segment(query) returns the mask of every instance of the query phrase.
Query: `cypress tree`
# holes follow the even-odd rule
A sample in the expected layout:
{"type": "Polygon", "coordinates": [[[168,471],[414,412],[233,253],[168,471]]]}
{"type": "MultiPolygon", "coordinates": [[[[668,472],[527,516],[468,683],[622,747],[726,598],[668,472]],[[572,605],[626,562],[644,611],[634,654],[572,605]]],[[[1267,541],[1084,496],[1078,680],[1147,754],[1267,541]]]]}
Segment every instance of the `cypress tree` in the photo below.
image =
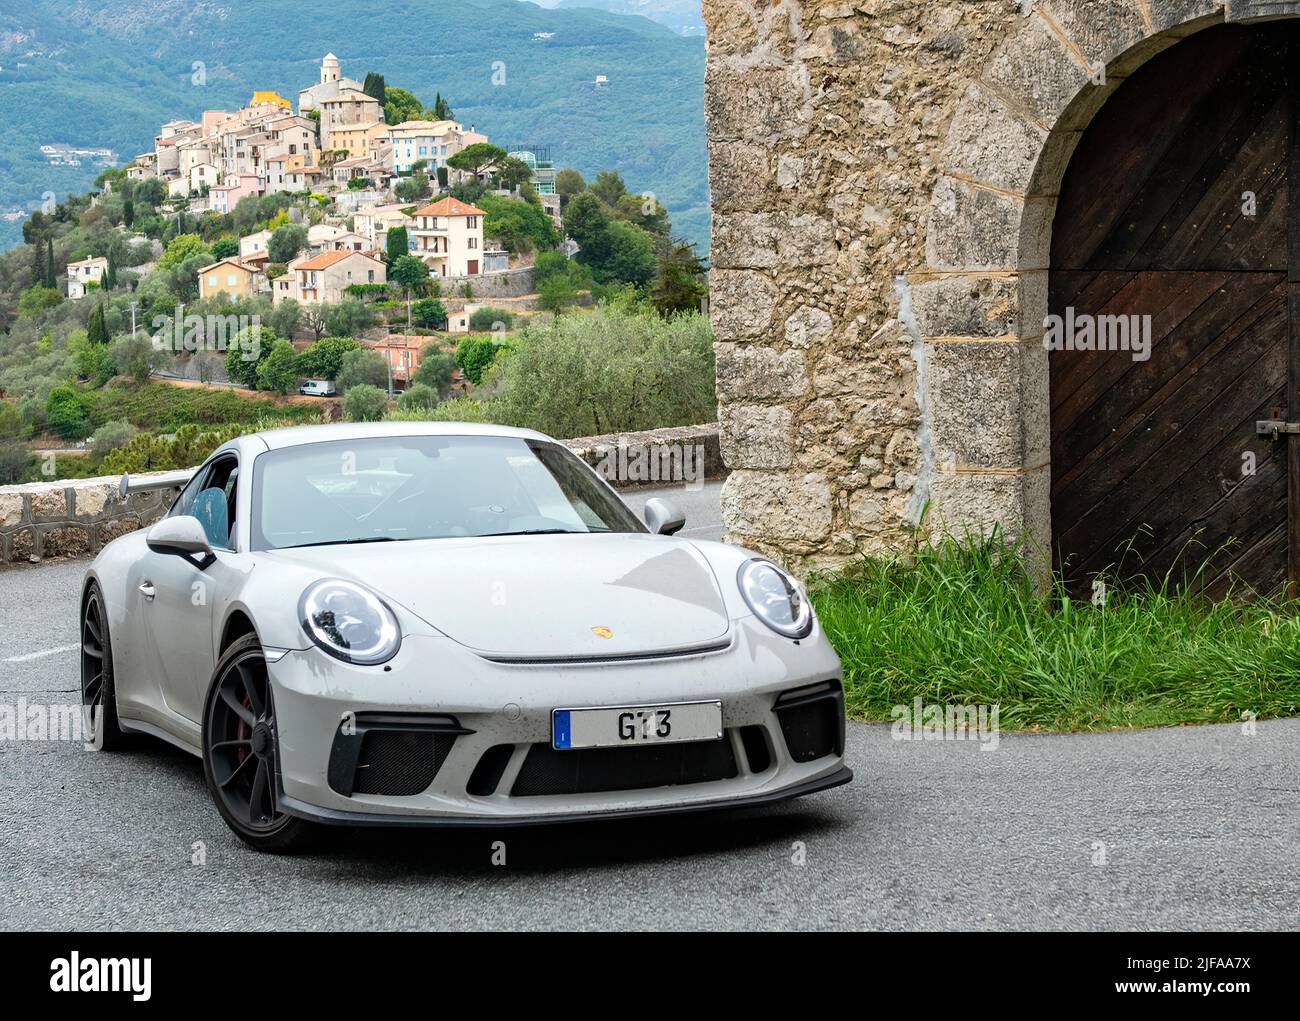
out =
{"type": "Polygon", "coordinates": [[[47,258],[46,265],[45,282],[44,286],[49,289],[56,289],[57,283],[55,268],[55,263],[52,236],[47,239],[47,258]]]}
{"type": "Polygon", "coordinates": [[[96,345],[104,345],[109,341],[104,314],[104,306],[100,302],[92,311],[87,323],[87,338],[90,343],[96,345]]]}

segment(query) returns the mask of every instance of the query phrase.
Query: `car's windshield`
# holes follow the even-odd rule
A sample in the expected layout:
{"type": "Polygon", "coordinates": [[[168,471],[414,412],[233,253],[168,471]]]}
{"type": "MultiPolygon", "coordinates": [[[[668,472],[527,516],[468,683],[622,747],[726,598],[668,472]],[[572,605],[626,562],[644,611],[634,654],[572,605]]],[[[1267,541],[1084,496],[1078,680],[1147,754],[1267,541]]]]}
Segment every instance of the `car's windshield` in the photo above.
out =
{"type": "Polygon", "coordinates": [[[498,436],[411,436],[362,438],[301,445],[271,451],[256,458],[254,473],[253,549],[271,549],[343,543],[501,535],[645,531],[638,520],[568,449],[553,443],[498,436]]]}

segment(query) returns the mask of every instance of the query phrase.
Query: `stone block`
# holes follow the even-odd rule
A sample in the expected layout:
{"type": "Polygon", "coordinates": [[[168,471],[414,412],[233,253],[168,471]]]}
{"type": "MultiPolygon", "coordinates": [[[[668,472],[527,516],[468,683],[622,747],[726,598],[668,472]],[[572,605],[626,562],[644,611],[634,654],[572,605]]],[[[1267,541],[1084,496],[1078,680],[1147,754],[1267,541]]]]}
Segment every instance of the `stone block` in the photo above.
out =
{"type": "Polygon", "coordinates": [[[1027,192],[1048,134],[1042,128],[1009,109],[987,89],[977,84],[971,86],[958,105],[940,158],[944,171],[966,175],[980,181],[1014,192],[1027,192]]]}
{"type": "Polygon", "coordinates": [[[724,342],[763,339],[770,337],[778,291],[774,283],[761,273],[750,270],[712,269],[710,273],[710,315],[715,341],[724,342]]]}
{"type": "Polygon", "coordinates": [[[934,461],[939,466],[1016,469],[1044,463],[1049,456],[1050,444],[1047,356],[1041,345],[974,341],[926,345],[926,397],[934,461]]]}
{"type": "Polygon", "coordinates": [[[791,413],[787,408],[776,406],[732,404],[722,406],[720,413],[720,440],[724,462],[733,469],[779,469],[791,467],[794,459],[792,442],[791,413]]]}
{"type": "Polygon", "coordinates": [[[23,497],[21,493],[0,493],[0,528],[13,528],[23,521],[23,497]]]}
{"type": "Polygon", "coordinates": [[[86,527],[70,525],[46,530],[41,539],[41,558],[83,556],[91,551],[91,535],[86,527]]]}
{"type": "Polygon", "coordinates": [[[731,473],[722,489],[721,504],[723,522],[729,533],[742,537],[754,536],[777,542],[818,543],[830,534],[833,518],[832,491],[825,475],[738,470],[731,473]]]}
{"type": "Polygon", "coordinates": [[[1033,16],[1023,21],[1019,30],[1009,37],[990,59],[982,77],[987,83],[1010,97],[1042,126],[1051,127],[1083,88],[1091,83],[1091,76],[1061,38],[1052,31],[1041,17],[1033,16]]]}
{"type": "Polygon", "coordinates": [[[749,345],[715,344],[717,389],[718,397],[724,401],[747,400],[776,400],[800,396],[807,391],[809,384],[803,351],[788,349],[781,351],[768,347],[749,345]]]}
{"type": "Polygon", "coordinates": [[[69,502],[66,490],[61,486],[53,486],[49,488],[37,488],[30,493],[32,521],[55,521],[66,520],[70,516],[69,502]]]}
{"type": "Polygon", "coordinates": [[[102,546],[121,536],[137,530],[142,527],[141,519],[133,514],[100,524],[97,531],[98,542],[102,546]]]}

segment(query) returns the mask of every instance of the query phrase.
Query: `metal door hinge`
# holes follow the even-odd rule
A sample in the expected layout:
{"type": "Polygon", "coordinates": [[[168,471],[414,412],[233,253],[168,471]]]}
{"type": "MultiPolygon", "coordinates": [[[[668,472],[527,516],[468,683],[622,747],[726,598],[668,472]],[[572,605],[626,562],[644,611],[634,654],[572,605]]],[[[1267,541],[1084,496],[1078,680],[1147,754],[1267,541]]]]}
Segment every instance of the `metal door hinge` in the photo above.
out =
{"type": "Polygon", "coordinates": [[[1273,420],[1256,420],[1256,434],[1271,436],[1276,440],[1283,434],[1300,434],[1300,422],[1289,422],[1282,420],[1271,419],[1273,420]]]}

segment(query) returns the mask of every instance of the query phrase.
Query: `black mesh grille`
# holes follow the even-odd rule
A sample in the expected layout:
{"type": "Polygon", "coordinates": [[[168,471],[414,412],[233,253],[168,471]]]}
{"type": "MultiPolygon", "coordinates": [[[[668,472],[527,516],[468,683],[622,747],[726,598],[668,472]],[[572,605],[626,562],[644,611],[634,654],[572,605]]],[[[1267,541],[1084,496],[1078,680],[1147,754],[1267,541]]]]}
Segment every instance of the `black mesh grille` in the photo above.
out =
{"type": "Polygon", "coordinates": [[[452,747],[455,736],[425,732],[372,730],[365,734],[356,769],[354,792],[363,794],[405,796],[421,793],[429,787],[452,747]]]}
{"type": "Polygon", "coordinates": [[[511,791],[512,795],[519,797],[595,793],[700,783],[733,778],[738,774],[730,739],[652,746],[557,751],[543,742],[531,746],[511,791]]]}
{"type": "Polygon", "coordinates": [[[790,755],[796,762],[805,763],[832,754],[842,754],[844,738],[844,718],[842,692],[838,684],[784,693],[777,701],[776,710],[790,755]]]}

